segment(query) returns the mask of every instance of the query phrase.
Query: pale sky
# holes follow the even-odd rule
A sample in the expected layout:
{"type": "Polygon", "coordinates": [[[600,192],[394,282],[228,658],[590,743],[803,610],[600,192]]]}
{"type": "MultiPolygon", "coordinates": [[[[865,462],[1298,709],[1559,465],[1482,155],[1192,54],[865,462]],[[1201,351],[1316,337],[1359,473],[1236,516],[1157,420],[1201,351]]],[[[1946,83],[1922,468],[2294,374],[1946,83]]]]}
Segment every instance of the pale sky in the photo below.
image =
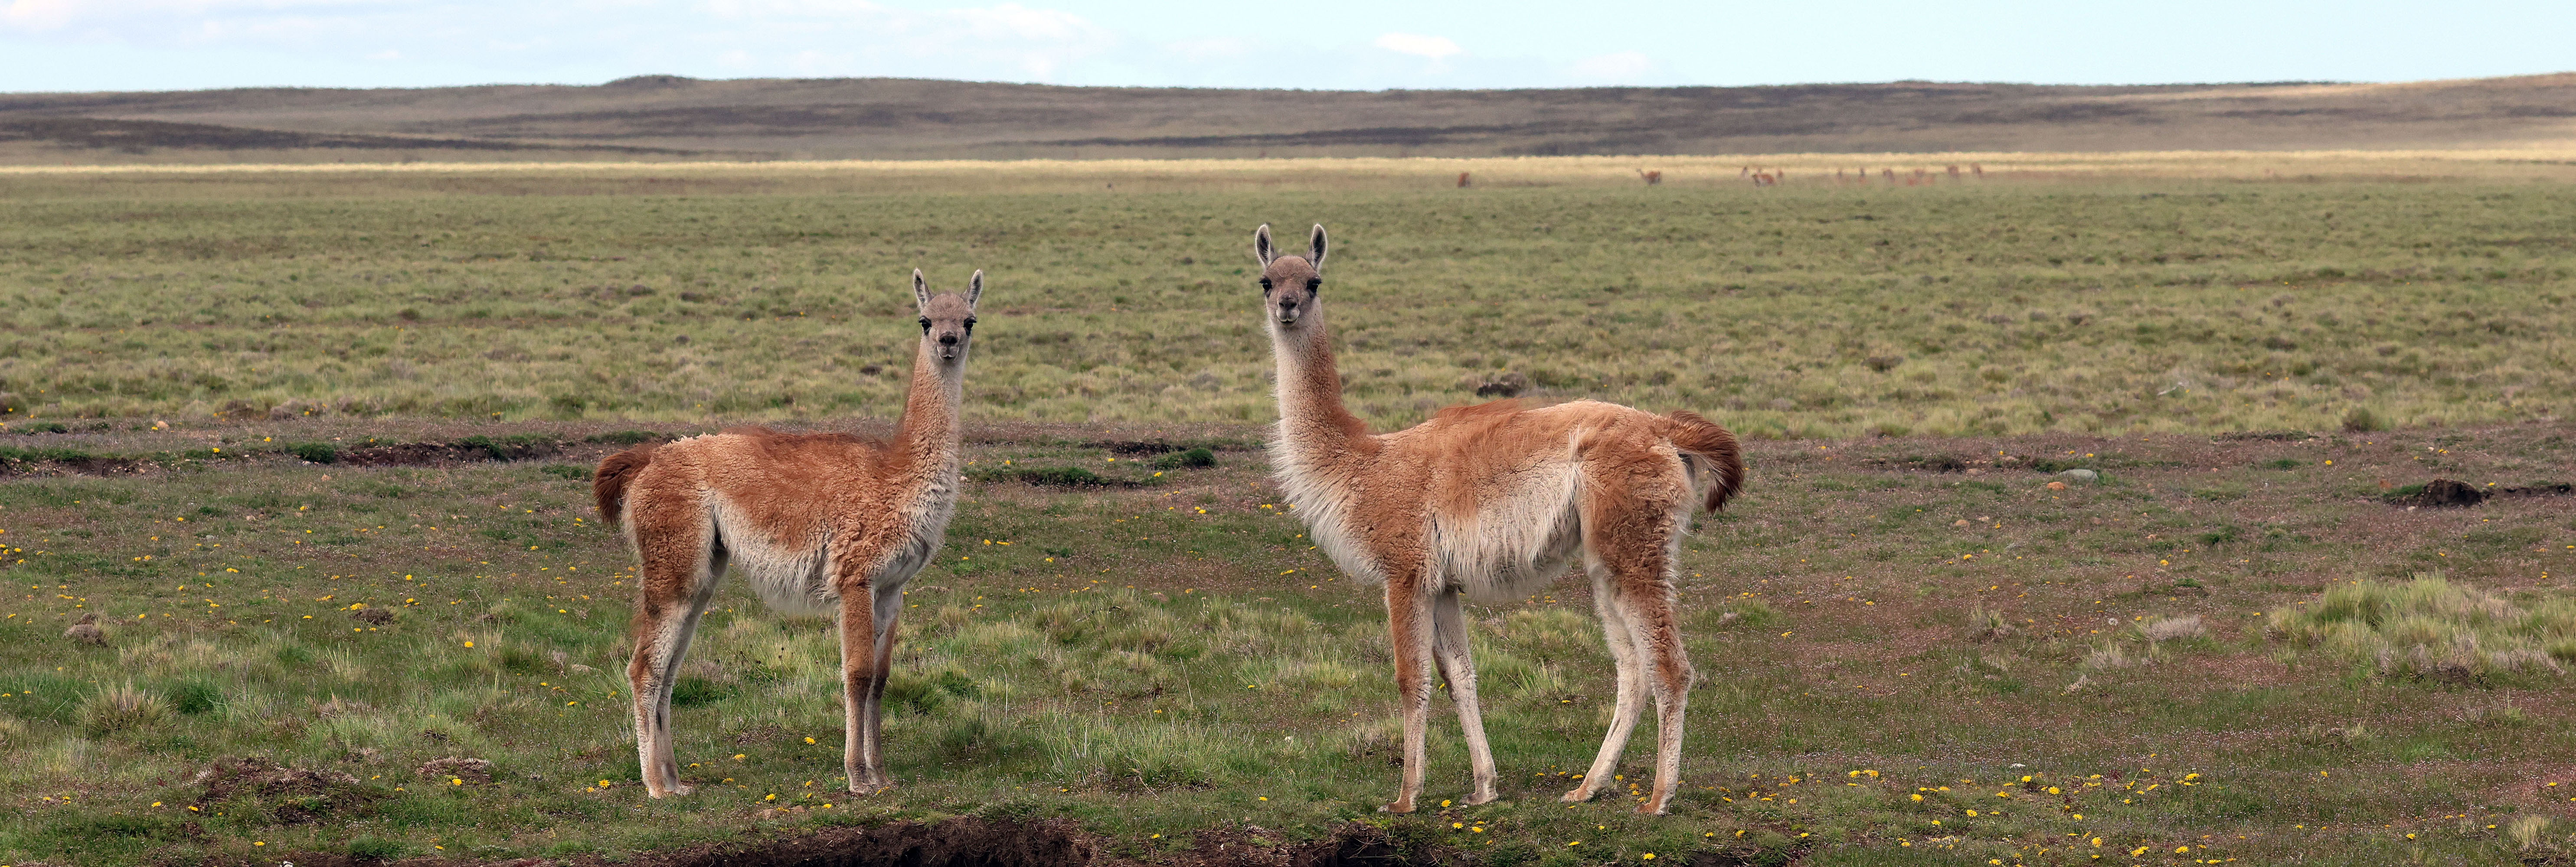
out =
{"type": "Polygon", "coordinates": [[[635,74],[668,73],[707,78],[889,76],[1066,84],[1350,89],[1762,84],[1901,80],[2120,83],[2307,80],[2392,81],[2576,71],[2576,0],[2462,0],[2446,3],[2170,0],[2166,2],[1818,0],[1803,4],[1704,2],[1417,3],[1310,0],[1288,3],[1054,0],[982,4],[884,0],[0,0],[0,91],[160,90],[252,86],[382,87],[504,83],[594,83],[635,74]]]}

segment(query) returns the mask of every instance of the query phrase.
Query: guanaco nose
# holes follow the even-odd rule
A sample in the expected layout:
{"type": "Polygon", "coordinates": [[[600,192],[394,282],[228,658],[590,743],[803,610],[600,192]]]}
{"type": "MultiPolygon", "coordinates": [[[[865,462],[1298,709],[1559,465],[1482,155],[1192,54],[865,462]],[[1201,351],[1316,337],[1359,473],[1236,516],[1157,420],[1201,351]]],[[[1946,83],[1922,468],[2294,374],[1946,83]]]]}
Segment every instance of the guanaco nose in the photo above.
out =
{"type": "Polygon", "coordinates": [[[939,342],[944,345],[955,345],[958,341],[958,336],[954,334],[942,334],[939,338],[939,342]]]}
{"type": "Polygon", "coordinates": [[[1287,313],[1294,313],[1299,306],[1299,302],[1293,299],[1283,299],[1279,302],[1282,312],[1287,313]]]}

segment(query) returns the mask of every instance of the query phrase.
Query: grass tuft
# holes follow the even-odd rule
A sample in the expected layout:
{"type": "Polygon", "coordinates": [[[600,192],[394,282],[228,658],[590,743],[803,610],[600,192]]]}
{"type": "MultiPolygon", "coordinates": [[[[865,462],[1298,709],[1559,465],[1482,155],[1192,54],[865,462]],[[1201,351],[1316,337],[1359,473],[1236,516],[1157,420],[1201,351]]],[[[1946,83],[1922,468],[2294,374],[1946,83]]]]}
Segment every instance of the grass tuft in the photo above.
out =
{"type": "Polygon", "coordinates": [[[2292,643],[2374,667],[2382,676],[2483,683],[2504,675],[2528,672],[2563,673],[2561,662],[2576,658],[2576,599],[2552,598],[2528,608],[2471,587],[2454,584],[2440,573],[2420,574],[2404,583],[2363,580],[2329,588],[2315,605],[2278,608],[2268,620],[2273,633],[2292,643]]]}
{"type": "Polygon", "coordinates": [[[2160,618],[2143,623],[2138,628],[2139,634],[2151,642],[2162,642],[2185,639],[2207,638],[2208,632],[2199,615],[2160,618]]]}
{"type": "Polygon", "coordinates": [[[139,688],[130,682],[102,689],[83,701],[79,713],[83,727],[93,735],[102,735],[150,730],[166,720],[170,712],[169,704],[156,694],[139,688]]]}

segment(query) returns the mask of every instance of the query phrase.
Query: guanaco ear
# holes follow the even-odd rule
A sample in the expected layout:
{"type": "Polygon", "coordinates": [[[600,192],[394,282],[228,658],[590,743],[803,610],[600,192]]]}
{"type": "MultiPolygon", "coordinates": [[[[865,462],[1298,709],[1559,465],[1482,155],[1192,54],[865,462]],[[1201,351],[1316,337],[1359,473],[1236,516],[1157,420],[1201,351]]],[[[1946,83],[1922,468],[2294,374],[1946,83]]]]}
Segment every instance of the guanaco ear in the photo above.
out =
{"type": "Polygon", "coordinates": [[[1321,224],[1316,224],[1313,228],[1309,253],[1307,257],[1309,263],[1319,275],[1323,267],[1327,250],[1327,237],[1325,229],[1321,224]]]}
{"type": "Polygon", "coordinates": [[[1277,251],[1272,241],[1270,227],[1266,223],[1259,226],[1255,233],[1254,248],[1256,259],[1261,266],[1265,268],[1277,257],[1277,251]]]}
{"type": "Polygon", "coordinates": [[[930,299],[925,277],[920,270],[916,269],[912,276],[914,293],[916,297],[917,307],[920,312],[926,315],[930,299]]]}
{"type": "Polygon", "coordinates": [[[976,305],[983,287],[983,272],[979,269],[973,273],[965,298],[971,312],[976,305]]]}

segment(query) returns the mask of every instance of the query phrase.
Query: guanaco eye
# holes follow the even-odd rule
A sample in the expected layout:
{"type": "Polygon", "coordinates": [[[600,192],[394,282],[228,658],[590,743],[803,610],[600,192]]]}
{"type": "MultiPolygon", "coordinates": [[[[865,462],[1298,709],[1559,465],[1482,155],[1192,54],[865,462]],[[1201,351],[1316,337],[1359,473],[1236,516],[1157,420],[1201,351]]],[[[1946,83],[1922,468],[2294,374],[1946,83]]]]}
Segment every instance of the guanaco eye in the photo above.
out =
{"type": "Polygon", "coordinates": [[[1318,278],[1310,278],[1306,284],[1307,290],[1311,293],[1319,289],[1322,281],[1318,278]]]}
{"type": "Polygon", "coordinates": [[[1272,290],[1273,286],[1272,280],[1266,277],[1262,277],[1259,281],[1260,286],[1266,291],[1272,290]]]}
{"type": "Polygon", "coordinates": [[[968,331],[971,332],[976,323],[976,318],[970,317],[963,321],[964,328],[968,331]]]}
{"type": "Polygon", "coordinates": [[[925,317],[919,320],[920,325],[925,334],[931,329],[932,325],[930,320],[925,317]]]}

